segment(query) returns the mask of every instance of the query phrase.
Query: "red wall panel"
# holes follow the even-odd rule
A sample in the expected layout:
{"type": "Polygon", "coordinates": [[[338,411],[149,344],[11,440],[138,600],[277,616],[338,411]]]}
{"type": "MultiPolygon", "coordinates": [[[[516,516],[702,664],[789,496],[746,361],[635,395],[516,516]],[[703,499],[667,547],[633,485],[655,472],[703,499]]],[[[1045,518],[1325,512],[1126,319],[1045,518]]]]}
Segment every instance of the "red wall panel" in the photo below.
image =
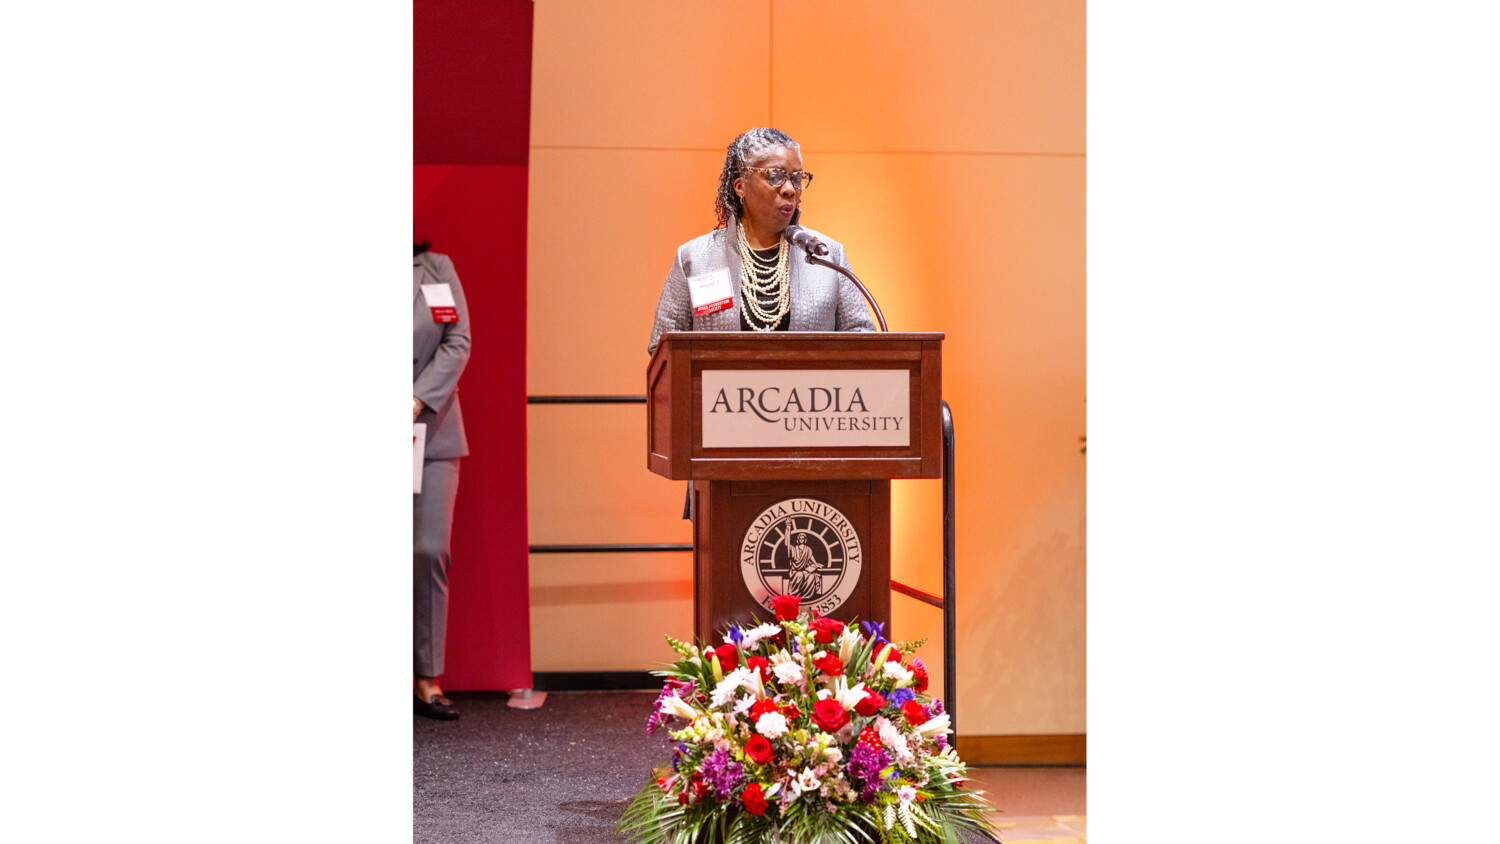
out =
{"type": "Polygon", "coordinates": [[[414,4],[414,237],[432,240],[434,250],[450,256],[464,288],[472,324],[472,354],[459,386],[471,454],[463,460],[455,516],[445,688],[453,690],[505,690],[531,687],[526,488],[526,290],[527,204],[532,5],[530,0],[500,0],[484,3],[420,0],[414,4]]]}
{"type": "Polygon", "coordinates": [[[414,5],[414,162],[418,164],[465,164],[526,166],[529,146],[532,37],[532,0],[418,0],[414,5]]]}

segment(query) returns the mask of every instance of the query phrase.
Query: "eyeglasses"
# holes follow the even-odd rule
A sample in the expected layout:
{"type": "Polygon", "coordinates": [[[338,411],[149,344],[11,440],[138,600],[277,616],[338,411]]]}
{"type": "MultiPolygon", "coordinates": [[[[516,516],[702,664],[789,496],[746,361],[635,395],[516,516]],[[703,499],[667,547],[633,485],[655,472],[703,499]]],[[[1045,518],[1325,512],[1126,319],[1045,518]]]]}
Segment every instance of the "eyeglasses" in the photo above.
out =
{"type": "Polygon", "coordinates": [[[745,169],[763,172],[766,180],[771,187],[778,188],[784,184],[789,178],[793,180],[795,187],[800,190],[808,186],[813,178],[813,174],[803,171],[797,171],[789,172],[782,168],[765,168],[746,166],[745,169]]]}

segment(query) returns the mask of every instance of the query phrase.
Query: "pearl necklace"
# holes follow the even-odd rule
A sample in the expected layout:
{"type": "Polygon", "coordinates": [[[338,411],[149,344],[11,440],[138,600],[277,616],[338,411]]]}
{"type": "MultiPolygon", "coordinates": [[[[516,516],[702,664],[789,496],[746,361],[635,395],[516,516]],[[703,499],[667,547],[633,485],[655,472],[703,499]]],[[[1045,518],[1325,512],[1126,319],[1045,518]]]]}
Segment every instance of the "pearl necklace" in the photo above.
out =
{"type": "Polygon", "coordinates": [[[790,249],[787,249],[784,235],[777,243],[777,257],[765,262],[750,248],[742,225],[737,227],[737,240],[742,263],[741,286],[741,300],[748,324],[755,331],[772,331],[789,310],[789,283],[790,249]],[[763,298],[771,300],[763,305],[763,298]]]}

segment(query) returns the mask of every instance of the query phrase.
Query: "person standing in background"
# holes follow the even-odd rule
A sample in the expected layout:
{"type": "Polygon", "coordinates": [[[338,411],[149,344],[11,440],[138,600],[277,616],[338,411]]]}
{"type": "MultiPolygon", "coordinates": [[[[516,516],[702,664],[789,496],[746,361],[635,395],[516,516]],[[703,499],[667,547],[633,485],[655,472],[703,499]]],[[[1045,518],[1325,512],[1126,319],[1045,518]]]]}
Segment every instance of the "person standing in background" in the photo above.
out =
{"type": "Polygon", "coordinates": [[[440,683],[445,653],[451,535],[461,457],[469,455],[456,386],[470,355],[470,325],[464,294],[450,257],[430,251],[430,243],[424,242],[414,246],[413,423],[426,423],[426,432],[420,491],[414,495],[413,527],[414,545],[414,713],[439,720],[457,720],[459,713],[443,693],[440,683]]]}

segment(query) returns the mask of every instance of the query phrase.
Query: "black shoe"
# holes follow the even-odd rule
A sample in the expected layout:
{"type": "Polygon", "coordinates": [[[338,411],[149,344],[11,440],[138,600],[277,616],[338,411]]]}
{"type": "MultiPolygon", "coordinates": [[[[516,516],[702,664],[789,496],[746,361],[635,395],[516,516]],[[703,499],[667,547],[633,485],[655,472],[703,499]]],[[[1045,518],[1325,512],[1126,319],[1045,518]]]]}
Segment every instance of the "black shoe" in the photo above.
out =
{"type": "Polygon", "coordinates": [[[424,702],[418,697],[414,697],[414,713],[425,717],[438,720],[457,720],[460,716],[459,711],[452,706],[449,699],[441,695],[433,694],[428,702],[424,702]]]}

